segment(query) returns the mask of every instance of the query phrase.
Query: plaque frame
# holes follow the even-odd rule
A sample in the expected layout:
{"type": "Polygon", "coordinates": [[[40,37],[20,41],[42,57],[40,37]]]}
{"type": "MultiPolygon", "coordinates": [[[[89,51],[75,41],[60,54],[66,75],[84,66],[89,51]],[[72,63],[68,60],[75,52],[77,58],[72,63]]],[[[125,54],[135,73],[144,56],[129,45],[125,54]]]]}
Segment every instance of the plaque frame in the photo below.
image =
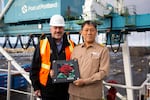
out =
{"type": "Polygon", "coordinates": [[[52,82],[55,83],[70,83],[80,78],[79,68],[78,65],[78,61],[76,60],[67,60],[69,61],[63,60],[54,60],[53,63],[52,68],[54,71],[54,76],[52,78],[52,82]]]}

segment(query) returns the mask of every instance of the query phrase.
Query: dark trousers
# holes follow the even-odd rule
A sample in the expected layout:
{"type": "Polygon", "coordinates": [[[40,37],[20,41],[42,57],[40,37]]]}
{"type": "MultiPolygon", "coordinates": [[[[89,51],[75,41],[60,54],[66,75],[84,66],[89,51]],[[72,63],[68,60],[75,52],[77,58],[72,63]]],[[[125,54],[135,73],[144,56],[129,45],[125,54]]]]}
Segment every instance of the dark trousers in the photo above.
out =
{"type": "Polygon", "coordinates": [[[68,88],[69,84],[65,84],[59,83],[61,84],[50,84],[45,87],[43,85],[41,88],[41,96],[42,100],[69,100],[68,88]]]}
{"type": "Polygon", "coordinates": [[[44,97],[40,99],[45,100],[69,100],[69,97],[65,98],[67,97],[48,97],[44,98],[44,97]]]}

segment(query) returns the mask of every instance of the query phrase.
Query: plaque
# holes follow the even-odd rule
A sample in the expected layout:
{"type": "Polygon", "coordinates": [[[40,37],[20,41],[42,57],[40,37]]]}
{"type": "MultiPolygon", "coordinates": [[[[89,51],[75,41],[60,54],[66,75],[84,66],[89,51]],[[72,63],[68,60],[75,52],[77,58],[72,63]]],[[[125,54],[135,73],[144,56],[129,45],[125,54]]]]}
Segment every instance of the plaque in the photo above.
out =
{"type": "Polygon", "coordinates": [[[52,68],[54,71],[54,75],[52,79],[53,83],[67,83],[67,82],[69,83],[74,81],[75,80],[79,79],[80,75],[79,73],[78,62],[77,60],[68,60],[70,61],[62,60],[55,60],[54,62],[53,60],[53,64],[52,68]]]}

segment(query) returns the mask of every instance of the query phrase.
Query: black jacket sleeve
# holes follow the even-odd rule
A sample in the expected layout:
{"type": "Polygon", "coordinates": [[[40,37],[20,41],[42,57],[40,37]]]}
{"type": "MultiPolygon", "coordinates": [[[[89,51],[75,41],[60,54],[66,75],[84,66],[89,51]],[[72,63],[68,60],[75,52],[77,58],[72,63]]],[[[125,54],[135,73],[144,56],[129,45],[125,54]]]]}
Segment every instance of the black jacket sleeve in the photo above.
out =
{"type": "Polygon", "coordinates": [[[36,90],[40,89],[40,85],[39,76],[39,72],[41,67],[41,63],[40,50],[39,44],[38,44],[34,52],[34,54],[32,60],[31,69],[30,73],[30,77],[32,84],[32,85],[34,89],[35,90],[36,90]]]}

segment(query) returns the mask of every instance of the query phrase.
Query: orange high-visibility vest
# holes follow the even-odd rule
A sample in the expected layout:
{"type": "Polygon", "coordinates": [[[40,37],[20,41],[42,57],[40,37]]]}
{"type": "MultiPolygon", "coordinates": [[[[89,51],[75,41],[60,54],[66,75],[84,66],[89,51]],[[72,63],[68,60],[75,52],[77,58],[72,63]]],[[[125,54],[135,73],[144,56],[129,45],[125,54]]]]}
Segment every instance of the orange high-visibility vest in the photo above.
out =
{"type": "Polygon", "coordinates": [[[74,46],[74,45],[73,41],[69,40],[69,42],[70,46],[68,46],[65,48],[66,60],[70,60],[71,54],[73,50],[74,46]]]}
{"type": "MultiPolygon", "coordinates": [[[[50,61],[50,51],[51,53],[50,48],[50,44],[47,38],[48,37],[44,38],[46,39],[40,40],[40,48],[41,62],[41,68],[39,74],[39,79],[41,84],[45,86],[46,86],[47,80],[48,80],[48,76],[50,71],[51,62],[50,61]]],[[[70,60],[70,57],[74,47],[74,45],[73,41],[69,40],[70,46],[68,46],[65,48],[66,60],[70,60]]]]}

